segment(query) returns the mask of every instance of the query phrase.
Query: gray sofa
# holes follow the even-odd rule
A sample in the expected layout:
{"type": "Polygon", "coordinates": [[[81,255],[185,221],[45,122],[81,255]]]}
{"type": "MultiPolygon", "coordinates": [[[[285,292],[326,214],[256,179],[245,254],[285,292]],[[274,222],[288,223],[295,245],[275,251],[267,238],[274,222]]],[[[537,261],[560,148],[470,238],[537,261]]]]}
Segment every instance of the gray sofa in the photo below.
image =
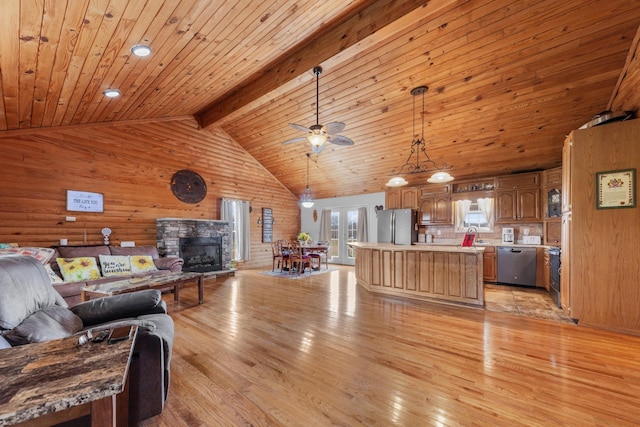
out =
{"type": "Polygon", "coordinates": [[[135,324],[139,327],[129,373],[129,418],[131,424],[161,413],[169,390],[171,353],[174,333],[173,320],[166,313],[166,306],[158,290],[148,290],[92,300],[69,308],[67,303],[51,284],[43,265],[33,258],[25,256],[1,256],[0,261],[0,349],[0,358],[3,348],[63,338],[74,335],[84,335],[89,328],[94,332],[122,325],[135,324]]]}
{"type": "Polygon", "coordinates": [[[99,255],[147,255],[151,256],[158,271],[149,272],[141,274],[134,274],[119,276],[102,277],[94,280],[77,282],[66,282],[53,284],[57,291],[61,294],[68,304],[72,306],[80,302],[81,289],[88,285],[114,281],[139,276],[162,274],[182,271],[183,259],[176,257],[160,257],[156,247],[151,245],[132,247],[124,247],[114,246],[97,245],[93,246],[62,246],[58,247],[55,255],[50,259],[49,264],[54,272],[62,277],[57,263],[56,258],[65,258],[92,257],[96,259],[96,263],[99,269],[100,267],[99,255]]]}

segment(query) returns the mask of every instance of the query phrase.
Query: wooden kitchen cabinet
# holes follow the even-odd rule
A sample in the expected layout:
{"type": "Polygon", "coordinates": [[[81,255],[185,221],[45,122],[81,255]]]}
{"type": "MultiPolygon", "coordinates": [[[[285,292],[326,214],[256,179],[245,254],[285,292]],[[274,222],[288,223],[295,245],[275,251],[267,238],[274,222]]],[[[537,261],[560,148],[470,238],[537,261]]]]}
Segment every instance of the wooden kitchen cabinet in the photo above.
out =
{"type": "Polygon", "coordinates": [[[414,187],[407,188],[401,188],[401,208],[406,208],[417,209],[419,208],[418,197],[418,188],[414,187]]]}
{"type": "Polygon", "coordinates": [[[421,199],[419,208],[420,210],[420,225],[452,225],[453,223],[452,204],[450,196],[433,196],[421,199]]]}
{"type": "Polygon", "coordinates": [[[541,174],[538,172],[499,177],[496,180],[496,223],[531,222],[541,222],[542,218],[542,212],[540,200],[540,186],[541,174]]]}
{"type": "Polygon", "coordinates": [[[404,208],[419,209],[418,196],[418,188],[414,187],[409,187],[407,188],[400,188],[388,189],[385,194],[385,202],[386,204],[385,209],[402,209],[404,208]]]}
{"type": "Polygon", "coordinates": [[[562,229],[561,222],[561,218],[550,220],[545,220],[543,228],[543,234],[544,244],[555,245],[560,246],[562,242],[562,238],[561,229],[562,229]]]}
{"type": "Polygon", "coordinates": [[[541,178],[541,174],[538,172],[531,173],[526,173],[503,176],[497,178],[495,182],[496,182],[496,188],[499,190],[515,189],[536,187],[540,188],[541,178]]]}
{"type": "Polygon", "coordinates": [[[385,194],[385,209],[400,209],[402,205],[402,197],[400,188],[396,188],[392,189],[388,189],[385,194]]]}
{"type": "Polygon", "coordinates": [[[496,250],[495,246],[486,246],[483,255],[483,282],[497,282],[497,261],[496,250]]]}
{"type": "Polygon", "coordinates": [[[526,189],[502,190],[496,191],[496,223],[531,222],[539,222],[542,220],[540,200],[540,188],[524,188],[526,189]]]}
{"type": "Polygon", "coordinates": [[[433,185],[425,185],[420,188],[419,208],[420,212],[420,225],[453,225],[453,217],[451,193],[451,186],[448,184],[437,184],[433,185]]]}
{"type": "Polygon", "coordinates": [[[549,288],[550,257],[546,248],[538,247],[536,250],[536,287],[545,288],[548,292],[549,288]]]}
{"type": "Polygon", "coordinates": [[[542,195],[543,203],[543,215],[544,219],[543,238],[545,244],[559,245],[561,242],[561,227],[562,205],[562,195],[563,191],[562,180],[562,167],[551,169],[543,172],[543,191],[542,195]]]}

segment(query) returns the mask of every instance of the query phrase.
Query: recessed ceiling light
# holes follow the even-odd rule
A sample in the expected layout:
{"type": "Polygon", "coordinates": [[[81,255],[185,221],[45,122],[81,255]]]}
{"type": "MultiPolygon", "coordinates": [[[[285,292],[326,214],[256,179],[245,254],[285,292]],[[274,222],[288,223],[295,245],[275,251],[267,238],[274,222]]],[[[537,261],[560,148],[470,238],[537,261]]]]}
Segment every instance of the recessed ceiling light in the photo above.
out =
{"type": "Polygon", "coordinates": [[[105,97],[113,98],[117,97],[120,95],[120,91],[117,89],[108,89],[104,91],[103,90],[103,95],[107,96],[105,97]]]}
{"type": "Polygon", "coordinates": [[[136,45],[131,48],[131,52],[135,55],[139,57],[144,57],[149,56],[152,52],[151,48],[149,46],[141,45],[136,45]]]}

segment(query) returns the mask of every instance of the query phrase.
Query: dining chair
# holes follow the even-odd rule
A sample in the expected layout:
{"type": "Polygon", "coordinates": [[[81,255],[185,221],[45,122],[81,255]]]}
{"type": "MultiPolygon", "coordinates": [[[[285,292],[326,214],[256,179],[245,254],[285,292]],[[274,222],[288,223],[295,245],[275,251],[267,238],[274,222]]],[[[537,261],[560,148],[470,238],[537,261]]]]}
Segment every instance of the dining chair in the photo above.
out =
{"type": "Polygon", "coordinates": [[[328,270],[328,262],[330,247],[330,242],[326,241],[321,241],[317,243],[317,246],[324,246],[324,248],[316,248],[313,252],[309,254],[316,263],[317,261],[317,265],[318,271],[321,267],[322,261],[324,259],[325,266],[328,270]]]}
{"type": "Polygon", "coordinates": [[[306,267],[310,267],[310,259],[309,255],[304,254],[303,248],[298,242],[290,244],[289,255],[289,274],[295,269],[300,275],[304,272],[306,267]]]}
{"type": "Polygon", "coordinates": [[[274,259],[274,268],[275,266],[275,261],[277,260],[278,264],[277,264],[280,271],[281,272],[287,268],[289,264],[289,245],[288,241],[284,240],[279,240],[275,242],[275,248],[274,248],[277,258],[277,259],[274,259]]]}

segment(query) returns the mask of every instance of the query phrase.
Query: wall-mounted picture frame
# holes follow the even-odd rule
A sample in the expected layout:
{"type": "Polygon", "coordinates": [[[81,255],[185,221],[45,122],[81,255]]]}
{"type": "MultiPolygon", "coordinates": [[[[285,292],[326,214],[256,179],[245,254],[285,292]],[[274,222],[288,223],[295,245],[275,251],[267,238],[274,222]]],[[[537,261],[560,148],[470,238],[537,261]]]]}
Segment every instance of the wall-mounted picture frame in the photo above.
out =
{"type": "Polygon", "coordinates": [[[83,191],[67,190],[67,194],[66,207],[67,211],[94,212],[104,212],[103,201],[103,194],[83,191]]]}
{"type": "Polygon", "coordinates": [[[598,172],[596,174],[596,209],[627,208],[631,208],[636,207],[635,188],[636,168],[628,169],[598,172]]]}
{"type": "Polygon", "coordinates": [[[273,240],[273,214],[271,208],[262,208],[262,239],[263,243],[271,243],[273,240]]]}

